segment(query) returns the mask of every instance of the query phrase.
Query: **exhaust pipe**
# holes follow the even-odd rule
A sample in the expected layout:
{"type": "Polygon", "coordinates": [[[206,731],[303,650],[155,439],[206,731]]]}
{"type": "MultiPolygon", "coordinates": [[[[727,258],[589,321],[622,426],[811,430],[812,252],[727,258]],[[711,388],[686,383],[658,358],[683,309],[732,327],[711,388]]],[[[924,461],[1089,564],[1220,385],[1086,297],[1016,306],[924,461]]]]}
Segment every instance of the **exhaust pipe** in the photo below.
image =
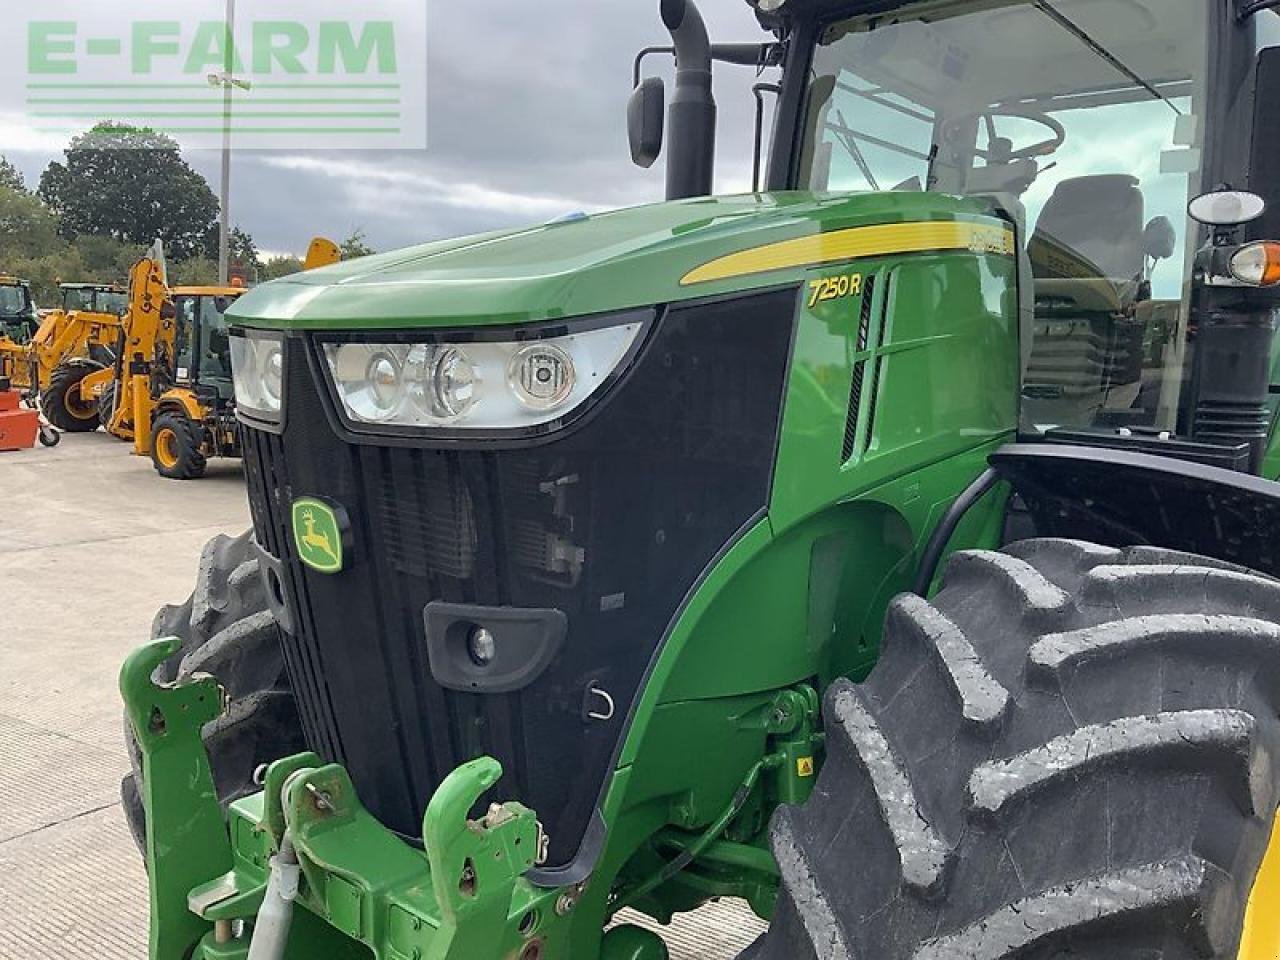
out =
{"type": "Polygon", "coordinates": [[[661,17],[672,37],[676,58],[675,90],[668,112],[669,150],[666,175],[666,195],[668,200],[710,195],[713,188],[716,122],[716,107],[712,91],[712,62],[711,49],[705,24],[693,0],[661,0],[661,17]]]}

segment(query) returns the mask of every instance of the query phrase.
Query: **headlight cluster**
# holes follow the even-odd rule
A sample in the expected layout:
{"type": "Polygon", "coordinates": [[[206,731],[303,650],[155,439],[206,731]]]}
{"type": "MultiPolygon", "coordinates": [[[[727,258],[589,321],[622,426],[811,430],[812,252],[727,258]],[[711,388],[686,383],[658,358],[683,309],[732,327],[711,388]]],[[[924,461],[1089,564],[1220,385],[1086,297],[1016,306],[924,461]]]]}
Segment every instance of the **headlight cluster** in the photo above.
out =
{"type": "Polygon", "coordinates": [[[282,410],[284,365],[283,358],[284,342],[280,336],[255,334],[251,336],[231,336],[230,351],[237,406],[251,416],[270,421],[278,420],[282,410]]]}
{"type": "Polygon", "coordinates": [[[384,343],[366,342],[324,343],[323,350],[339,400],[348,418],[356,423],[443,428],[513,429],[538,425],[565,417],[600,388],[628,354],[644,324],[638,321],[535,340],[440,343],[384,343]]]}

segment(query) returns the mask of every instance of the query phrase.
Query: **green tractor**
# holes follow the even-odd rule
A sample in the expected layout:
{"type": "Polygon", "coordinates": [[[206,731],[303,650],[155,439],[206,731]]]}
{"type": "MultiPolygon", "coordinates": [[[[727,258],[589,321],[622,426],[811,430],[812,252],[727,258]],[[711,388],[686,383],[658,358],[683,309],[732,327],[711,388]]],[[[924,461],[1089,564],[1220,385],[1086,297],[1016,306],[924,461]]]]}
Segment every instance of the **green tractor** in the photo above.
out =
{"type": "Polygon", "coordinates": [[[743,898],[770,926],[744,955],[752,960],[1274,959],[1280,951],[1280,546],[1280,487],[1258,475],[1269,452],[1271,339],[1280,295],[1280,15],[1258,0],[755,0],[766,43],[712,44],[692,0],[662,0],[677,76],[669,110],[660,80],[638,82],[628,111],[633,158],[647,165],[666,150],[668,202],[369,257],[260,286],[233,306],[232,360],[254,530],[208,545],[192,599],[158,614],[154,638],[121,671],[134,764],[123,797],[149,868],[153,959],[662,960],[663,939],[627,921],[629,907],[662,922],[722,897],[743,898]],[[755,192],[713,198],[716,60],[776,69],[771,134],[755,192]]]}

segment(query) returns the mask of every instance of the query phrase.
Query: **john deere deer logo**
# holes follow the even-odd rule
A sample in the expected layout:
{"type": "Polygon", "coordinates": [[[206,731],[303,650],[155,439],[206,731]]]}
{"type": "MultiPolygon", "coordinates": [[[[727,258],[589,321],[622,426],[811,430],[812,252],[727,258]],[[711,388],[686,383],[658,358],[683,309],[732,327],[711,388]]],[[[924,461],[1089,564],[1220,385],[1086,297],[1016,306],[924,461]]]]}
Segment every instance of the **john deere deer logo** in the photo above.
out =
{"type": "Polygon", "coordinates": [[[295,542],[299,557],[305,564],[320,572],[335,573],[343,569],[344,563],[341,526],[334,508],[324,502],[314,498],[300,498],[292,504],[292,522],[295,542]]]}

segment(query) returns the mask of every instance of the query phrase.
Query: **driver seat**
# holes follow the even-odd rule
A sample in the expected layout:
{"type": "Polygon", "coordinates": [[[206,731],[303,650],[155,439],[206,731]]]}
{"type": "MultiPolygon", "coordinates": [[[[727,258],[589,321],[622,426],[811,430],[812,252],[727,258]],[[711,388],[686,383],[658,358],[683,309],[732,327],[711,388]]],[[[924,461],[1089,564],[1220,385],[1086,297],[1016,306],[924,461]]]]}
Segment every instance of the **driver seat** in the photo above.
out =
{"type": "Polygon", "coordinates": [[[1136,178],[1124,173],[1073,178],[1059,182],[1042,212],[1029,245],[1035,291],[1035,334],[1023,390],[1026,412],[1037,422],[1081,423],[1096,421],[1102,408],[1126,409],[1134,403],[1141,387],[1142,357],[1142,323],[1134,321],[1133,308],[1145,289],[1144,200],[1136,178]]]}
{"type": "MultiPolygon", "coordinates": [[[[1042,211],[1031,244],[1032,265],[1037,282],[1037,291],[1055,289],[1069,291],[1071,283],[1087,279],[1105,279],[1111,281],[1111,293],[1120,296],[1126,287],[1140,281],[1144,267],[1144,199],[1135,177],[1125,174],[1109,174],[1077,177],[1060,182],[1042,211]],[[1069,286],[1058,286],[1065,279],[1069,286]]],[[[1095,285],[1096,292],[1106,293],[1106,286],[1095,285]]]]}

